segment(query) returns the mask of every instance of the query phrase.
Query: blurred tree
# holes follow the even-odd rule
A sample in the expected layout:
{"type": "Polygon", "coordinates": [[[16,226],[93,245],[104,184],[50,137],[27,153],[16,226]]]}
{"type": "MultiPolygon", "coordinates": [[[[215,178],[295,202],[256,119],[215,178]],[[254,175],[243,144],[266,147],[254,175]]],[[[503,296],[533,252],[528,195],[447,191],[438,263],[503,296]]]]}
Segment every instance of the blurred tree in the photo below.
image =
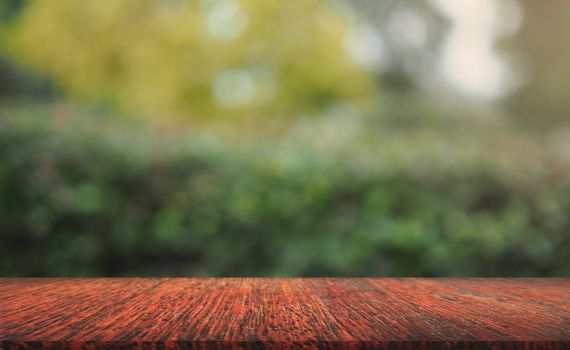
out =
{"type": "Polygon", "coordinates": [[[570,79],[570,28],[570,2],[560,0],[544,3],[528,0],[519,1],[524,11],[524,20],[518,33],[506,43],[511,49],[515,49],[521,56],[523,73],[526,77],[517,92],[507,102],[518,118],[536,127],[540,126],[545,127],[570,121],[570,90],[568,86],[570,79]]]}
{"type": "Polygon", "coordinates": [[[98,1],[43,0],[30,2],[22,15],[5,29],[5,47],[14,57],[53,77],[68,91],[77,97],[105,101],[138,113],[206,118],[222,115],[247,115],[302,114],[338,102],[359,100],[369,95],[372,85],[366,75],[352,62],[344,49],[344,35],[347,29],[347,20],[319,0],[296,2],[271,2],[259,0],[164,1],[152,0],[127,0],[102,4],[98,1]]]}
{"type": "MultiPolygon", "coordinates": [[[[378,74],[383,86],[395,91],[412,91],[426,83],[426,81],[436,79],[439,51],[443,43],[448,26],[447,21],[430,0],[386,0],[382,1],[368,0],[348,0],[344,6],[348,6],[359,24],[356,29],[366,33],[360,37],[369,38],[365,44],[368,48],[367,59],[375,57],[377,61],[374,69],[378,74]],[[376,46],[375,50],[370,48],[376,46]]],[[[343,0],[336,0],[337,5],[343,0]]]]}

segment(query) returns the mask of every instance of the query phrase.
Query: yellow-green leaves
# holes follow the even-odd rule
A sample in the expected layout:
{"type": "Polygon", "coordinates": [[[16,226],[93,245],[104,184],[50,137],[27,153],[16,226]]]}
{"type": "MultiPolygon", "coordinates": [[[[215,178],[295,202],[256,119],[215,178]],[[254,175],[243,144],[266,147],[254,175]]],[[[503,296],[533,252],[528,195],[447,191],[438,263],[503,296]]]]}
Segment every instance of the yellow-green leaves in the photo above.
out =
{"type": "Polygon", "coordinates": [[[317,0],[292,1],[235,0],[184,1],[128,0],[102,2],[94,0],[37,0],[30,2],[21,17],[11,25],[6,47],[12,56],[55,79],[71,95],[84,99],[109,102],[136,114],[157,117],[212,118],[250,116],[299,115],[339,102],[352,102],[366,98],[371,90],[371,81],[354,65],[345,49],[345,37],[348,25],[343,17],[329,8],[325,1],[317,0]]]}

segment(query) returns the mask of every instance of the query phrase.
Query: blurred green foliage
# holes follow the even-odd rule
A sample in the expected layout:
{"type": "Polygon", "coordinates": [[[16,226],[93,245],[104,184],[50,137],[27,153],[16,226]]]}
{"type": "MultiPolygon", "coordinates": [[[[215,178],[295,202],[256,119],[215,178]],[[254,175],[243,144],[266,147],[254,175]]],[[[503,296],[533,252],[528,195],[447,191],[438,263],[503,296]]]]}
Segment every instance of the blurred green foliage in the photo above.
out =
{"type": "Polygon", "coordinates": [[[0,3],[0,23],[5,22],[9,22],[22,11],[26,4],[26,0],[5,0],[0,3]]]}
{"type": "MultiPolygon", "coordinates": [[[[131,275],[226,276],[253,275],[276,276],[570,276],[570,186],[543,169],[521,177],[477,156],[455,156],[452,149],[436,152],[419,139],[416,144],[406,141],[408,151],[385,140],[381,151],[373,155],[377,162],[362,160],[362,151],[328,152],[302,144],[294,136],[279,145],[259,144],[238,149],[201,134],[164,137],[115,126],[108,128],[66,121],[64,128],[59,120],[21,116],[1,119],[0,130],[0,271],[9,276],[118,276],[131,275]]],[[[330,142],[343,144],[342,137],[333,135],[330,142]]]]}
{"type": "Polygon", "coordinates": [[[3,28],[4,48],[11,56],[43,73],[52,76],[70,94],[84,99],[110,102],[137,114],[155,117],[218,118],[225,116],[293,116],[317,110],[340,101],[364,101],[372,94],[372,80],[351,62],[344,49],[344,35],[347,29],[347,20],[321,0],[282,2],[253,0],[169,1],[124,0],[101,5],[100,1],[42,0],[30,1],[24,12],[3,28]]]}
{"type": "Polygon", "coordinates": [[[570,276],[570,172],[568,132],[561,128],[535,133],[513,127],[515,118],[537,121],[544,129],[566,119],[568,103],[566,52],[562,41],[549,41],[567,15],[553,6],[520,0],[526,14],[521,31],[502,44],[526,60],[533,77],[502,104],[517,112],[506,117],[497,105],[469,103],[421,83],[436,69],[446,25],[428,0],[356,1],[347,13],[338,10],[348,2],[308,0],[283,2],[255,0],[224,1],[126,0],[112,2],[64,0],[0,0],[0,141],[0,273],[5,276],[439,276],[570,276]],[[365,34],[358,48],[365,59],[377,53],[379,62],[367,76],[348,59],[343,40],[351,24],[365,34]],[[153,129],[118,118],[124,110],[135,116],[172,121],[165,129],[153,129]],[[174,117],[195,121],[228,117],[223,123],[181,131],[174,117]],[[413,23],[426,30],[421,45],[406,31],[413,23]],[[102,102],[75,112],[65,100],[102,102]],[[373,95],[369,109],[354,109],[373,95]],[[375,39],[383,44],[371,51],[375,39]],[[291,118],[310,114],[313,118],[291,118]],[[344,16],[358,10],[358,16],[344,16]]]}

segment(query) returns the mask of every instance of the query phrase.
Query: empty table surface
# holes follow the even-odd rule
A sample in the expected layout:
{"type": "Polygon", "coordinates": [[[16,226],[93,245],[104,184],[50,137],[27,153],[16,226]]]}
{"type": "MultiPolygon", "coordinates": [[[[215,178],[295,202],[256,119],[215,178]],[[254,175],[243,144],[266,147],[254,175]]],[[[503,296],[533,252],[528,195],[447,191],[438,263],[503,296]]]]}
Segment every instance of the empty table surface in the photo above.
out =
{"type": "Polygon", "coordinates": [[[281,349],[302,348],[313,349],[570,349],[570,279],[330,279],[326,278],[304,279],[237,278],[219,279],[168,278],[162,279],[127,278],[107,279],[9,279],[0,279],[0,349],[281,349]]]}

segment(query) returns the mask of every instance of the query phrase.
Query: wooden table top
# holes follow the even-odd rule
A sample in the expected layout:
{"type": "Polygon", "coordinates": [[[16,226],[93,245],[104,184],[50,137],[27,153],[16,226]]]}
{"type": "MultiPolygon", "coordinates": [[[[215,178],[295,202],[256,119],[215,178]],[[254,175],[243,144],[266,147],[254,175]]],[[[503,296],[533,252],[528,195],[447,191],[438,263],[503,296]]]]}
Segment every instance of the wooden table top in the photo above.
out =
{"type": "Polygon", "coordinates": [[[366,349],[570,349],[570,279],[261,279],[153,279],[127,278],[123,279],[0,279],[0,349],[250,349],[366,349]]]}

